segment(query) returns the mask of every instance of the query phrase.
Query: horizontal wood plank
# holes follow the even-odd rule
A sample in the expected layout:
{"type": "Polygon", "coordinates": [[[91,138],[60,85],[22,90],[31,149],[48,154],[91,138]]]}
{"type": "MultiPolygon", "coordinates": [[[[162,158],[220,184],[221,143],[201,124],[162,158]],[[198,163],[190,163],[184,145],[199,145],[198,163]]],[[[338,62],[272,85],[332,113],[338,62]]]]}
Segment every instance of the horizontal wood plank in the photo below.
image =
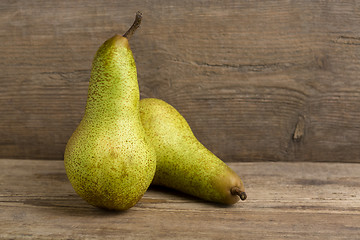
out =
{"type": "Polygon", "coordinates": [[[132,22],[136,11],[141,9],[144,19],[141,27],[130,41],[137,64],[141,96],[161,98],[176,107],[184,116],[201,142],[225,161],[323,161],[360,162],[360,130],[359,126],[360,110],[360,27],[360,5],[355,1],[216,1],[212,0],[196,1],[185,0],[153,1],[61,1],[51,2],[43,0],[31,1],[13,1],[5,0],[0,2],[0,64],[2,72],[0,78],[0,158],[13,158],[58,159],[62,158],[66,142],[81,119],[84,112],[92,58],[100,44],[116,33],[123,33],[132,22]],[[297,127],[300,121],[303,127],[301,132],[297,127]]]}
{"type": "Polygon", "coordinates": [[[258,162],[228,163],[241,176],[245,183],[248,199],[229,207],[205,202],[196,198],[172,190],[152,186],[136,206],[124,212],[104,211],[89,205],[76,195],[67,179],[62,161],[47,161],[3,159],[0,163],[0,239],[7,239],[208,239],[355,239],[359,237],[360,205],[360,164],[328,163],[314,163],[258,162]]]}

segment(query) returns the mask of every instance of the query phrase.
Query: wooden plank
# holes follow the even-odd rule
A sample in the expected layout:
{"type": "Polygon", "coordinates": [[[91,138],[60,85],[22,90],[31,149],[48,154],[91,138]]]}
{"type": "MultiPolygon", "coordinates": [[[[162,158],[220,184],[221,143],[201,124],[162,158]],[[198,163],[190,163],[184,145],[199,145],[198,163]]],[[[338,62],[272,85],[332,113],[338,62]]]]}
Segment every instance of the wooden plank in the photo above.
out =
{"type": "Polygon", "coordinates": [[[124,32],[132,22],[136,11],[141,10],[144,16],[143,25],[131,41],[137,64],[142,97],[155,97],[163,99],[176,107],[187,119],[199,140],[225,161],[333,161],[360,162],[360,129],[358,125],[360,114],[360,53],[359,4],[355,1],[224,1],[206,0],[132,1],[128,2],[87,0],[83,1],[13,1],[5,0],[0,2],[0,54],[1,78],[0,97],[0,158],[62,159],[66,142],[82,117],[85,105],[92,58],[100,44],[115,33],[124,32]],[[302,118],[303,130],[300,138],[293,138],[298,120],[302,118]]]}
{"type": "Polygon", "coordinates": [[[62,161],[47,161],[3,159],[0,163],[0,239],[153,239],[354,239],[359,237],[360,206],[360,164],[328,163],[290,163],[283,162],[233,163],[229,164],[243,179],[247,188],[248,199],[229,207],[208,203],[172,190],[155,187],[150,188],[136,206],[125,212],[117,212],[104,211],[89,205],[76,195],[66,177],[62,161]]]}

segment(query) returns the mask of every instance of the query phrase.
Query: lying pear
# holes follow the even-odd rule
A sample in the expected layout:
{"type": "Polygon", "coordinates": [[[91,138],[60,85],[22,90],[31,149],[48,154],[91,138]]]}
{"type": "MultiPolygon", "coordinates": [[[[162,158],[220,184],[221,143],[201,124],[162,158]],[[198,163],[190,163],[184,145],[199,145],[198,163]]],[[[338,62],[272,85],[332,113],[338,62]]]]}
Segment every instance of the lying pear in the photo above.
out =
{"type": "Polygon", "coordinates": [[[66,145],[64,160],[67,175],[75,191],[85,200],[92,205],[106,209],[125,210],[135,205],[143,195],[151,183],[155,172],[156,164],[156,157],[154,149],[146,142],[144,130],[142,126],[139,111],[139,103],[140,99],[136,67],[132,52],[129,45],[128,40],[141,22],[141,14],[137,13],[134,24],[124,36],[116,35],[104,42],[97,52],[93,61],[85,113],[83,118],[66,145]]]}
{"type": "Polygon", "coordinates": [[[203,199],[209,201],[227,204],[233,204],[239,201],[239,199],[245,200],[246,196],[243,182],[237,174],[221,160],[212,153],[197,140],[186,121],[176,109],[167,103],[161,100],[152,98],[147,98],[140,101],[140,113],[143,126],[150,141],[155,149],[157,157],[157,163],[156,172],[153,180],[153,184],[166,186],[203,199]]]}

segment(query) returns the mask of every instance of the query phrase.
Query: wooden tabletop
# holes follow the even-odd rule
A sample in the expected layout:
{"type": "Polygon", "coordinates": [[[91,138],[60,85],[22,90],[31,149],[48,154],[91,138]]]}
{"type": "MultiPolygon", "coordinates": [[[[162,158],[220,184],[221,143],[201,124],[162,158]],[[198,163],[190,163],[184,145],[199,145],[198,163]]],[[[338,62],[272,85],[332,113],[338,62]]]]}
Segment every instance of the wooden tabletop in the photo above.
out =
{"type": "Polygon", "coordinates": [[[307,163],[263,162],[228,163],[243,179],[247,188],[248,199],[229,207],[205,202],[175,191],[158,187],[151,187],[136,206],[125,212],[113,212],[101,210],[89,205],[76,195],[67,179],[62,161],[19,160],[3,159],[0,163],[0,239],[358,239],[360,231],[360,164],[340,163],[307,163]]]}

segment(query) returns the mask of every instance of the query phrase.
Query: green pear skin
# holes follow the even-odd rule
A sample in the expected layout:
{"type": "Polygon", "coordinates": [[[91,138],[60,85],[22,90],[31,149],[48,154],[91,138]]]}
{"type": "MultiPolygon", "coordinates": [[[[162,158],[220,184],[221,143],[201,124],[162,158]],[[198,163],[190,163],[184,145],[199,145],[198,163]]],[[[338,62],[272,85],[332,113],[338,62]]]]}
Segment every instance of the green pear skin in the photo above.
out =
{"type": "Polygon", "coordinates": [[[243,182],[235,172],[199,142],[194,135],[187,122],[177,110],[166,102],[159,99],[151,98],[145,98],[140,101],[140,113],[143,126],[146,132],[147,137],[155,149],[157,157],[157,163],[156,172],[153,181],[153,185],[160,185],[175,189],[208,201],[226,204],[233,204],[239,201],[239,199],[245,200],[246,196],[243,182]]]}
{"type": "MultiPolygon", "coordinates": [[[[142,126],[139,111],[139,103],[140,99],[136,67],[132,52],[128,42],[128,38],[120,35],[116,35],[102,44],[98,50],[93,61],[85,113],[80,123],[70,138],[66,146],[64,157],[64,162],[67,175],[75,191],[90,204],[102,208],[116,210],[125,210],[134,206],[141,198],[151,183],[155,172],[156,164],[156,157],[154,149],[150,146],[145,137],[145,132],[142,126]]],[[[141,16],[138,12],[136,19],[141,21],[141,16]]]]}

